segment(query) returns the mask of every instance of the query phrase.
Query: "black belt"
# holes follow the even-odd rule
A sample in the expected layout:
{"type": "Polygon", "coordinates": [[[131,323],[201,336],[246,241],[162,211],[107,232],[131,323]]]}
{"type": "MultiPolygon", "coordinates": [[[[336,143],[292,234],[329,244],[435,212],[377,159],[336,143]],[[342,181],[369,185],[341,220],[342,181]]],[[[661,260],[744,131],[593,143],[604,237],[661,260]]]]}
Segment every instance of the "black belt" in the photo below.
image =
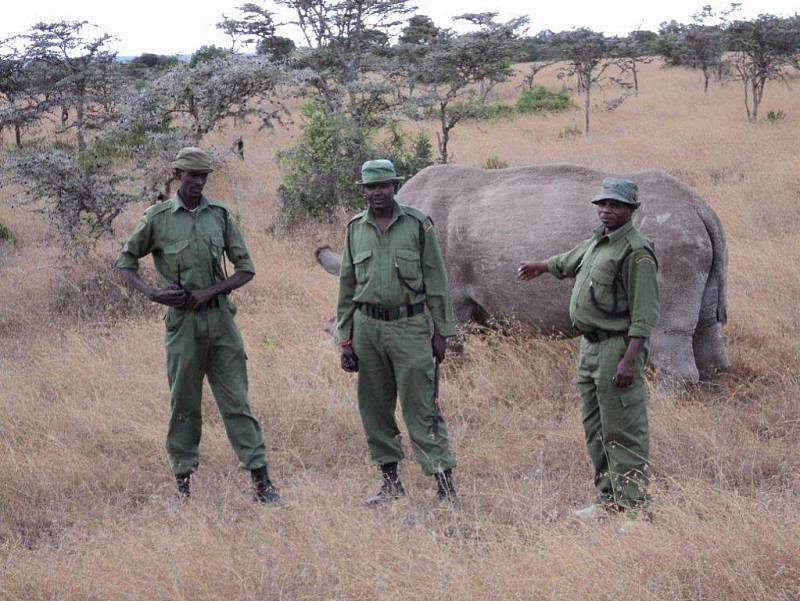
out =
{"type": "Polygon", "coordinates": [[[596,330],[591,332],[582,332],[582,336],[586,338],[589,342],[596,343],[604,341],[617,336],[621,336],[626,335],[626,332],[616,331],[612,331],[596,330]]]}
{"type": "MultiPolygon", "coordinates": [[[[213,299],[202,305],[192,312],[200,312],[205,311],[211,309],[220,308],[220,301],[218,296],[215,296],[213,299]]],[[[185,309],[180,309],[186,311],[191,311],[187,308],[185,309]]]]}
{"type": "Polygon", "coordinates": [[[408,305],[397,308],[387,308],[367,303],[357,303],[358,308],[367,316],[374,319],[384,321],[394,321],[404,317],[411,317],[424,311],[424,303],[420,303],[408,305]]]}

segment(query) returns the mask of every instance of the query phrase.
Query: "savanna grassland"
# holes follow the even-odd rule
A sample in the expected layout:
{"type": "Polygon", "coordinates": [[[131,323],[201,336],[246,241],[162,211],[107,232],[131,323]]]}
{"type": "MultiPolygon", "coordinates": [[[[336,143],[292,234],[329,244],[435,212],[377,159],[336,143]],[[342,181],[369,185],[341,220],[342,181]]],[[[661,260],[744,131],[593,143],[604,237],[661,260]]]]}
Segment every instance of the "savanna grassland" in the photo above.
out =
{"type": "MultiPolygon", "coordinates": [[[[491,156],[515,166],[565,161],[622,174],[648,168],[665,169],[696,189],[717,211],[727,231],[730,257],[728,347],[733,368],[714,382],[677,390],[650,389],[655,521],[623,534],[618,520],[595,526],[576,525],[568,515],[591,499],[591,471],[583,445],[577,392],[572,384],[577,343],[486,333],[469,336],[463,355],[447,361],[441,395],[459,465],[456,474],[464,505],[456,512],[436,501],[433,486],[410,460],[401,466],[409,497],[378,511],[363,509],[359,501],[378,485],[377,471],[370,466],[356,406],[354,378],[339,369],[337,353],[323,329],[335,310],[336,280],[316,266],[311,251],[321,241],[340,245],[343,222],[306,227],[282,239],[266,233],[277,210],[275,152],[291,144],[297,126],[268,133],[244,129],[246,160],[231,159],[209,182],[210,195],[227,201],[239,217],[258,271],[255,281],[234,294],[248,354],[252,405],[266,431],[272,474],[289,505],[281,509],[256,506],[248,499],[249,475],[238,470],[211,396],[206,389],[201,464],[188,505],[177,504],[163,446],[169,407],[164,361],[162,311],[126,301],[109,281],[109,262],[145,206],[133,206],[117,225],[117,239],[101,245],[98,257],[65,264],[47,235],[43,215],[7,203],[12,191],[1,190],[0,218],[20,240],[0,245],[0,600],[225,599],[353,599],[800,600],[800,354],[798,314],[800,307],[800,92],[775,84],[768,87],[763,111],[782,109],[787,117],[775,123],[747,124],[740,84],[714,85],[705,96],[698,73],[650,64],[642,72],[640,94],[609,113],[598,93],[591,136],[558,136],[565,128],[583,123],[581,111],[460,125],[454,132],[454,162],[478,167],[491,156]]],[[[231,128],[206,140],[225,148],[240,133],[231,128]]],[[[509,103],[517,97],[519,77],[497,91],[509,103]]],[[[551,68],[536,79],[552,87],[560,86],[551,68]]]]}

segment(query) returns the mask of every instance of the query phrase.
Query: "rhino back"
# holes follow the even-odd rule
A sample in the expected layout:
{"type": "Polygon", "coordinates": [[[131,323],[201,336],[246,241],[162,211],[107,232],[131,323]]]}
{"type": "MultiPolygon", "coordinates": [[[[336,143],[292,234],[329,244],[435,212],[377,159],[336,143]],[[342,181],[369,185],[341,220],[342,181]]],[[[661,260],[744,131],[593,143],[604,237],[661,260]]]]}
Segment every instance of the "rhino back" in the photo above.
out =
{"type": "MultiPolygon", "coordinates": [[[[568,306],[571,282],[544,277],[525,284],[516,282],[516,268],[520,260],[543,259],[569,249],[589,236],[598,223],[596,208],[589,202],[608,174],[573,165],[553,165],[500,170],[486,170],[447,165],[429,167],[410,180],[401,190],[399,200],[420,209],[432,217],[444,252],[455,303],[461,296],[471,299],[492,315],[512,315],[548,330],[571,333],[568,306]]],[[[648,171],[627,176],[640,186],[641,208],[634,213],[634,224],[654,242],[660,266],[659,278],[662,306],[659,329],[690,332],[694,330],[713,257],[710,236],[698,214],[697,204],[704,202],[676,179],[660,171],[648,171]]]]}

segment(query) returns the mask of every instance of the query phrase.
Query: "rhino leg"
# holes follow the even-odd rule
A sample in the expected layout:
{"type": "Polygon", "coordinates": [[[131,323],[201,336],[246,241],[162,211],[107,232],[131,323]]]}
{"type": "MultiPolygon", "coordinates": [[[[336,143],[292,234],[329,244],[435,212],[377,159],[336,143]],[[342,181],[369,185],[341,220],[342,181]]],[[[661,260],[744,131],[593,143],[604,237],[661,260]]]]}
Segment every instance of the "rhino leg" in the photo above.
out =
{"type": "Polygon", "coordinates": [[[660,380],[668,382],[675,380],[689,382],[696,382],[699,378],[699,372],[694,358],[693,343],[693,338],[690,332],[670,331],[653,332],[652,341],[652,364],[659,372],[660,380]]]}
{"type": "Polygon", "coordinates": [[[469,321],[474,321],[485,325],[488,314],[476,301],[467,295],[454,293],[451,299],[455,316],[457,322],[462,323],[469,321]]]}
{"type": "Polygon", "coordinates": [[[716,321],[710,324],[703,325],[699,324],[693,337],[693,352],[701,380],[708,380],[712,378],[720,371],[729,368],[730,364],[725,350],[724,339],[722,332],[722,324],[716,321]]]}

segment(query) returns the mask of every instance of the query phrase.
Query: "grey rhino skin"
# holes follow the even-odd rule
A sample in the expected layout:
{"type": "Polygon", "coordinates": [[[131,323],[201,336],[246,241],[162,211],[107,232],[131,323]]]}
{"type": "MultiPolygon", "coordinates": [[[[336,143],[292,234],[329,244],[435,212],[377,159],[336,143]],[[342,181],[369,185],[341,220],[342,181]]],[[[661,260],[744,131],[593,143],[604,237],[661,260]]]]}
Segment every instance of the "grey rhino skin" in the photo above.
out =
{"type": "MultiPolygon", "coordinates": [[[[572,280],[557,280],[547,274],[525,284],[515,280],[519,260],[542,260],[569,249],[588,237],[598,224],[596,208],[589,202],[608,174],[573,165],[553,165],[497,170],[486,170],[449,165],[426,167],[401,188],[397,200],[421,210],[432,218],[444,253],[455,312],[459,321],[483,321],[489,316],[510,316],[539,329],[542,333],[577,336],[567,312],[572,280]]],[[[688,382],[707,379],[729,366],[721,329],[726,320],[727,249],[722,225],[713,210],[689,188],[662,171],[653,170],[624,176],[639,184],[641,206],[634,214],[634,224],[654,242],[659,263],[660,318],[652,339],[652,362],[657,369],[688,382]]],[[[317,251],[318,259],[329,272],[338,273],[341,258],[326,247],[317,251]]]]}

